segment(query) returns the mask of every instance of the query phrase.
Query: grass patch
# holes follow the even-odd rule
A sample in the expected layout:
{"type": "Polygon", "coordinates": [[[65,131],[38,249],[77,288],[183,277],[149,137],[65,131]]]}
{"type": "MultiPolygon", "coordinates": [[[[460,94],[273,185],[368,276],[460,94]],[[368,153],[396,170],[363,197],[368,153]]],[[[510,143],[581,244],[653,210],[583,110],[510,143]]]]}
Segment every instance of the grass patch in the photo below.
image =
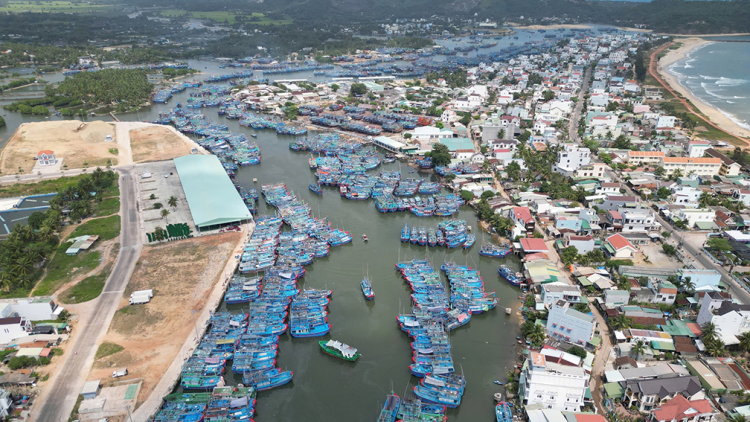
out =
{"type": "Polygon", "coordinates": [[[0,187],[0,198],[7,198],[43,194],[56,193],[66,187],[76,185],[83,175],[76,175],[78,176],[67,177],[63,177],[56,179],[44,180],[33,183],[19,183],[0,187]]]}
{"type": "Polygon", "coordinates": [[[90,220],[78,226],[70,236],[69,238],[72,238],[84,235],[99,235],[101,241],[113,239],[120,234],[120,215],[114,215],[109,217],[90,220]]]}
{"type": "Polygon", "coordinates": [[[108,342],[104,342],[99,345],[94,359],[99,359],[115,354],[125,349],[116,343],[108,342]]]}
{"type": "Polygon", "coordinates": [[[71,244],[70,242],[63,242],[57,249],[54,256],[51,261],[47,266],[47,275],[37,286],[34,290],[34,295],[40,296],[51,295],[63,284],[71,280],[75,276],[91,271],[99,265],[101,255],[99,251],[89,251],[80,253],[75,256],[69,256],[65,252],[71,244]]]}
{"type": "Polygon", "coordinates": [[[109,152],[114,155],[118,155],[119,154],[119,150],[116,148],[111,148],[110,147],[109,152]]]}
{"type": "Polygon", "coordinates": [[[78,420],[79,416],[78,410],[79,410],[80,405],[83,400],[83,396],[79,395],[72,411],[71,412],[70,416],[68,421],[71,422],[75,420],[78,420]]]}
{"type": "Polygon", "coordinates": [[[99,217],[112,215],[118,213],[120,209],[120,201],[118,197],[114,197],[105,199],[98,203],[97,203],[95,216],[99,217]]]}
{"type": "Polygon", "coordinates": [[[74,286],[68,289],[61,294],[59,299],[62,303],[71,304],[83,303],[94,299],[100,295],[104,287],[106,280],[110,273],[112,267],[107,267],[100,273],[86,278],[74,286]]]}
{"type": "Polygon", "coordinates": [[[49,13],[78,13],[93,12],[105,10],[111,10],[115,8],[115,5],[99,4],[92,4],[80,2],[60,1],[9,1],[0,7],[0,11],[12,13],[35,12],[40,13],[44,12],[49,13]]]}
{"type": "Polygon", "coordinates": [[[263,13],[255,12],[250,14],[241,12],[221,11],[189,11],[182,9],[167,9],[159,12],[162,16],[171,17],[184,17],[202,19],[207,19],[222,23],[234,24],[237,16],[241,16],[247,19],[249,24],[266,25],[287,25],[292,23],[290,19],[277,20],[266,17],[263,13]]]}

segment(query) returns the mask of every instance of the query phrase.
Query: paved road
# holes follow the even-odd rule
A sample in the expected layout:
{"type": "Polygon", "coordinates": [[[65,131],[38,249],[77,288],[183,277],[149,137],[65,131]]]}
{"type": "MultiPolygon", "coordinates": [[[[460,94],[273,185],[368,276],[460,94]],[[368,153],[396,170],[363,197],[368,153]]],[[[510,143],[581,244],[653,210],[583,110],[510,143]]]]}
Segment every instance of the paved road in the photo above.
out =
{"type": "Polygon", "coordinates": [[[86,171],[82,169],[78,169],[66,170],[62,172],[55,172],[43,173],[42,175],[38,175],[37,173],[21,175],[15,176],[17,175],[4,176],[0,177],[0,184],[13,184],[21,182],[27,182],[44,180],[49,179],[55,179],[63,177],[76,176],[86,172],[91,173],[95,168],[91,168],[86,171]]]}
{"type": "Polygon", "coordinates": [[[598,414],[606,416],[607,412],[603,405],[603,400],[602,391],[604,371],[608,360],[611,354],[612,344],[611,344],[609,328],[605,320],[599,311],[595,306],[590,306],[591,310],[597,321],[602,343],[600,348],[597,352],[594,360],[592,369],[590,387],[592,398],[598,414]]]}
{"type": "Polygon", "coordinates": [[[76,330],[74,343],[68,354],[65,362],[38,400],[43,400],[35,420],[39,422],[57,422],[67,419],[73,408],[93,361],[99,339],[106,331],[121,299],[124,290],[132,273],[141,251],[141,240],[138,219],[136,192],[137,175],[133,168],[120,169],[121,217],[122,222],[120,240],[121,248],[111,274],[107,280],[102,294],[98,297],[90,319],[79,324],[76,330]]]}
{"type": "MultiPolygon", "coordinates": [[[[683,252],[691,259],[698,262],[706,269],[716,269],[722,275],[722,279],[727,286],[728,291],[732,294],[734,298],[745,304],[750,304],[750,293],[740,286],[729,274],[727,270],[717,264],[710,258],[700,251],[700,247],[694,245],[685,239],[682,232],[676,229],[658,213],[655,213],[657,219],[662,226],[663,230],[671,233],[670,239],[674,239],[677,242],[682,244],[683,252]]],[[[624,187],[629,195],[637,196],[638,195],[622,182],[618,175],[612,171],[606,171],[610,176],[624,187]]]]}
{"type": "Polygon", "coordinates": [[[578,142],[578,134],[579,122],[583,106],[585,102],[585,96],[589,88],[589,81],[591,73],[591,69],[589,66],[584,75],[580,91],[578,95],[578,101],[569,122],[569,137],[572,142],[578,142]]]}

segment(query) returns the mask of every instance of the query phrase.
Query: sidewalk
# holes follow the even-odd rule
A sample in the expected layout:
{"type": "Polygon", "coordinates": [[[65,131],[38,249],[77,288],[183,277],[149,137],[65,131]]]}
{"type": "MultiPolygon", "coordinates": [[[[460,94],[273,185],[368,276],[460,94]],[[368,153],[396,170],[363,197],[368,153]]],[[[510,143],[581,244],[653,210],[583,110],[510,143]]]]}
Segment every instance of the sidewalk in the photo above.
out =
{"type": "Polygon", "coordinates": [[[223,272],[220,277],[224,279],[217,282],[201,314],[196,316],[196,323],[200,330],[200,337],[189,336],[176,356],[174,360],[150,395],[132,414],[133,421],[146,421],[158,410],[162,403],[163,397],[171,393],[175,386],[179,381],[183,362],[189,358],[193,350],[198,344],[208,325],[209,318],[218,307],[224,295],[227,284],[238,265],[245,244],[252,234],[255,227],[254,222],[241,226],[246,235],[241,237],[228,260],[223,272]]]}

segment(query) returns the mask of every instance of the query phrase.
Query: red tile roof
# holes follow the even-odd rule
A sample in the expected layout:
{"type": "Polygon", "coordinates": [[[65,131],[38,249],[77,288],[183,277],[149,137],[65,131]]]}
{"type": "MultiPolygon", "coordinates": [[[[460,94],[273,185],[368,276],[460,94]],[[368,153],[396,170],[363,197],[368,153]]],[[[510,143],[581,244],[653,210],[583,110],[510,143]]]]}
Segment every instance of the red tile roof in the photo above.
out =
{"type": "Polygon", "coordinates": [[[537,238],[523,238],[519,240],[525,253],[534,252],[548,252],[548,249],[543,239],[537,238]]]}
{"type": "Polygon", "coordinates": [[[653,410],[654,417],[658,421],[663,421],[682,420],[687,417],[692,419],[696,414],[696,410],[698,414],[712,413],[713,409],[708,399],[688,401],[684,396],[678,394],[673,398],[659,408],[653,410]]]}
{"type": "Polygon", "coordinates": [[[606,240],[614,249],[618,251],[624,248],[628,247],[636,249],[626,238],[619,234],[615,234],[607,238],[606,240]]]}
{"type": "Polygon", "coordinates": [[[43,150],[38,153],[38,156],[41,156],[43,154],[49,155],[53,155],[54,154],[53,151],[49,150],[43,150]]]}
{"type": "Polygon", "coordinates": [[[514,207],[513,210],[516,219],[522,221],[527,222],[527,223],[533,220],[530,210],[528,207],[514,207]]]}
{"type": "Polygon", "coordinates": [[[606,422],[606,420],[603,416],[595,414],[574,414],[575,418],[577,422],[606,422]]]}

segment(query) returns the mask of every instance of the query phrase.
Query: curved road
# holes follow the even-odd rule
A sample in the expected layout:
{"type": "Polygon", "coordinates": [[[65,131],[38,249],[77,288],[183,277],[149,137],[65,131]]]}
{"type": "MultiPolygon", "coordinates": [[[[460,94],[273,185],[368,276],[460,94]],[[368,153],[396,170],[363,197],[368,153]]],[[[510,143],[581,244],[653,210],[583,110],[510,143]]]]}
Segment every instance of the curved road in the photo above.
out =
{"type": "Polygon", "coordinates": [[[133,167],[117,169],[120,173],[121,207],[121,230],[120,239],[121,249],[112,271],[106,282],[102,293],[97,299],[91,318],[78,326],[74,342],[63,365],[39,397],[41,405],[37,415],[32,415],[32,419],[41,422],[57,422],[68,419],[94,359],[99,339],[107,330],[140,254],[142,248],[136,195],[137,173],[133,167]]]}

